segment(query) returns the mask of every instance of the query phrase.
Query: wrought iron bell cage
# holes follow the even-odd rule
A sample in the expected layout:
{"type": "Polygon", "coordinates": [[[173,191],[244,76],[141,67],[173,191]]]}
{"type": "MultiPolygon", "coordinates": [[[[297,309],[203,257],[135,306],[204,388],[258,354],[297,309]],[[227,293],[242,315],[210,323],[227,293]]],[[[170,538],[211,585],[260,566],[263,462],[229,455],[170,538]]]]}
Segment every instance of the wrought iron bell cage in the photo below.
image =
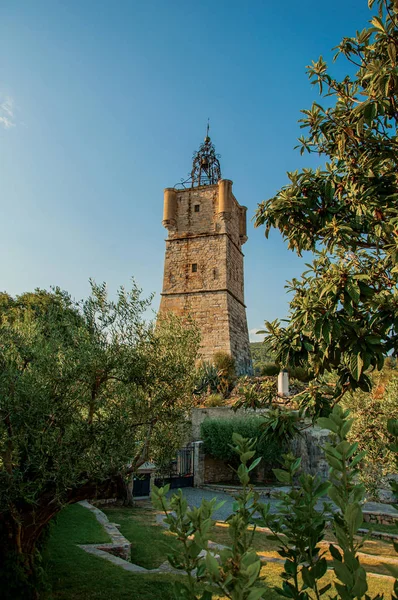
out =
{"type": "Polygon", "coordinates": [[[216,153],[214,144],[211,141],[209,134],[209,126],[208,124],[206,136],[198,151],[194,152],[193,156],[192,169],[189,177],[185,180],[182,179],[175,187],[191,188],[201,186],[217,184],[222,177],[221,172],[221,168],[219,159],[220,155],[216,153]]]}

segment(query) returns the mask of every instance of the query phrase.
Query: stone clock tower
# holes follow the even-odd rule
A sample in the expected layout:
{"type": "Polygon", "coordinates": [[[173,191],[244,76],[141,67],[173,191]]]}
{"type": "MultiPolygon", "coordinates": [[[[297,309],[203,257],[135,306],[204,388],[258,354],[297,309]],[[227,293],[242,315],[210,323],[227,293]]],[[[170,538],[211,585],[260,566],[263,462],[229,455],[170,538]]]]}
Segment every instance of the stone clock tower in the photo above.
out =
{"type": "Polygon", "coordinates": [[[206,137],[198,152],[194,154],[192,173],[189,179],[173,188],[166,188],[164,192],[164,210],[162,223],[168,231],[166,246],[163,286],[159,313],[171,311],[180,316],[190,315],[197,323],[201,332],[200,359],[211,362],[215,352],[222,350],[231,354],[235,359],[238,374],[252,374],[252,367],[244,297],[244,278],[242,245],[246,242],[246,208],[238,203],[232,191],[232,180],[222,179],[219,159],[207,131],[206,137]]]}

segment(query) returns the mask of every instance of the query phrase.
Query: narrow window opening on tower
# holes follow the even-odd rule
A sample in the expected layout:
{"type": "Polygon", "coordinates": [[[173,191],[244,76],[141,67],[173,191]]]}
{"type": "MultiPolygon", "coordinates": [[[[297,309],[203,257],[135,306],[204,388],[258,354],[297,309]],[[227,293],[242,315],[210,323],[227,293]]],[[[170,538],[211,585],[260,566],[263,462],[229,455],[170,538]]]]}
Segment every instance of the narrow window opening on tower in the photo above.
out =
{"type": "Polygon", "coordinates": [[[197,272],[197,263],[193,263],[192,266],[192,271],[193,273],[197,272]]]}
{"type": "Polygon", "coordinates": [[[194,206],[194,212],[199,212],[200,210],[200,206],[201,205],[197,204],[195,205],[194,206]]]}

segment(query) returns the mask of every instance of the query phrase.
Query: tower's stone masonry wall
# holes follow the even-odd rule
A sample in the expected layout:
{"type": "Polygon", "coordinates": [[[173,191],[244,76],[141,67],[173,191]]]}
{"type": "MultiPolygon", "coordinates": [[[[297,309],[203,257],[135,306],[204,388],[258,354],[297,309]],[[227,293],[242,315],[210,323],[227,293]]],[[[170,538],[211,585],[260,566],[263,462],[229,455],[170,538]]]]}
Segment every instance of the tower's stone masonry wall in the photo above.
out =
{"type": "Polygon", "coordinates": [[[226,260],[225,264],[226,276],[226,288],[243,304],[244,302],[244,285],[243,262],[243,255],[239,248],[237,248],[228,238],[228,242],[226,246],[226,260]]]}
{"type": "Polygon", "coordinates": [[[242,213],[242,207],[238,203],[234,196],[232,194],[231,199],[231,210],[229,214],[222,218],[223,225],[219,229],[228,233],[230,237],[234,244],[240,247],[242,242],[240,238],[241,218],[247,219],[245,213],[242,213]]]}
{"type": "Polygon", "coordinates": [[[230,352],[236,359],[237,374],[245,374],[250,373],[252,365],[248,330],[245,307],[241,304],[232,296],[228,294],[228,305],[230,336],[230,352]]]}
{"type": "Polygon", "coordinates": [[[202,338],[200,351],[202,360],[211,361],[215,352],[220,350],[230,353],[235,359],[239,373],[252,373],[252,367],[244,301],[243,255],[240,249],[246,238],[246,209],[239,204],[232,193],[232,181],[220,180],[219,184],[181,190],[166,188],[163,225],[168,229],[166,248],[162,298],[159,313],[171,311],[180,316],[191,316],[199,326],[202,338]]]}
{"type": "Polygon", "coordinates": [[[177,193],[176,230],[168,237],[188,236],[200,234],[216,232],[216,227],[217,221],[216,217],[218,204],[217,201],[217,186],[205,186],[207,187],[196,188],[189,190],[184,190],[177,193]],[[195,205],[199,205],[199,212],[195,212],[195,205]]]}
{"type": "Polygon", "coordinates": [[[163,293],[199,291],[227,289],[227,269],[220,257],[225,256],[227,252],[227,235],[214,235],[212,236],[166,240],[166,247],[163,289],[163,293]],[[197,272],[192,272],[192,264],[197,264],[197,272]]]}
{"type": "Polygon", "coordinates": [[[210,292],[205,294],[194,294],[166,295],[162,296],[160,312],[172,312],[181,317],[186,317],[190,316],[194,319],[200,330],[201,334],[201,344],[199,352],[199,356],[200,360],[211,362],[213,357],[214,353],[221,350],[231,352],[230,345],[230,333],[227,292],[210,292]]]}

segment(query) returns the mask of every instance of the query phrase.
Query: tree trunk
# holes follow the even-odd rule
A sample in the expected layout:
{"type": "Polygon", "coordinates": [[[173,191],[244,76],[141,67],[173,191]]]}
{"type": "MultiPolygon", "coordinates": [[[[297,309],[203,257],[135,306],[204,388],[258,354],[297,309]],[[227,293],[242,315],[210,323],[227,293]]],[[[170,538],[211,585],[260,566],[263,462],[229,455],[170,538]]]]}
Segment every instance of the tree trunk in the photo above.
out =
{"type": "Polygon", "coordinates": [[[125,488],[125,496],[123,500],[123,505],[126,506],[133,506],[134,504],[133,492],[134,484],[134,474],[129,475],[129,480],[125,488]]]}
{"type": "MultiPolygon", "coordinates": [[[[5,513],[1,514],[0,533],[0,577],[3,600],[29,600],[38,598],[43,582],[42,571],[36,568],[36,561],[38,557],[38,553],[36,549],[37,543],[44,529],[49,521],[58,511],[54,511],[46,520],[33,526],[25,527],[23,523],[24,518],[22,515],[22,523],[18,523],[15,519],[15,514],[5,513]]],[[[27,517],[28,521],[32,522],[33,513],[27,517]]]]}
{"type": "Polygon", "coordinates": [[[123,497],[125,493],[125,486],[121,476],[116,476],[103,482],[95,482],[89,481],[79,487],[68,490],[61,505],[56,499],[55,490],[46,492],[33,506],[23,501],[10,505],[8,510],[0,514],[0,587],[2,600],[35,600],[39,597],[43,576],[42,570],[37,568],[37,560],[39,556],[38,543],[44,530],[53,517],[67,504],[72,504],[85,499],[123,497]]]}

